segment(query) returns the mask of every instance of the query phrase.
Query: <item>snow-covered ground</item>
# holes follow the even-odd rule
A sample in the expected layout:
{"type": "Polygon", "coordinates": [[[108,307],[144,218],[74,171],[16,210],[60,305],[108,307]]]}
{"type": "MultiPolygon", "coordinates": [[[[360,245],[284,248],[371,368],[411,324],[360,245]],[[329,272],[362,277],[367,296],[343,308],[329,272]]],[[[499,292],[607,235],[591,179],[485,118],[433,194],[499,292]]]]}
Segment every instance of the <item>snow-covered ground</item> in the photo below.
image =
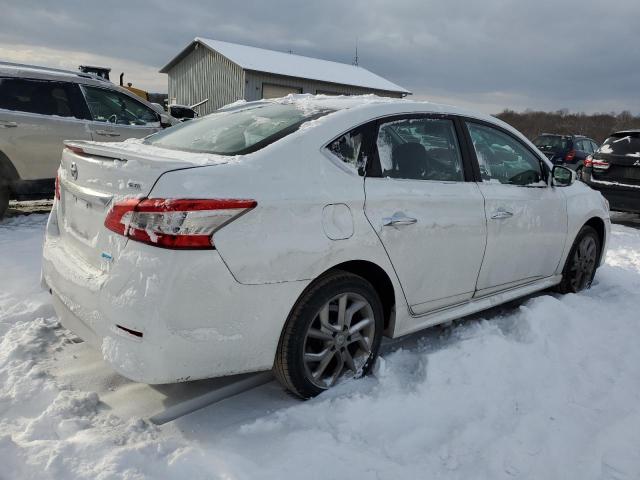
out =
{"type": "Polygon", "coordinates": [[[370,479],[454,478],[459,479],[640,479],[640,230],[615,224],[606,266],[598,271],[594,288],[582,294],[562,296],[542,294],[520,303],[485,313],[446,329],[435,329],[387,347],[374,377],[347,383],[305,404],[287,397],[274,382],[161,427],[152,425],[143,417],[195,386],[150,387],[133,384],[110,372],[96,355],[59,326],[47,295],[39,287],[40,251],[46,215],[29,215],[0,221],[0,479],[172,479],[370,479]]]}

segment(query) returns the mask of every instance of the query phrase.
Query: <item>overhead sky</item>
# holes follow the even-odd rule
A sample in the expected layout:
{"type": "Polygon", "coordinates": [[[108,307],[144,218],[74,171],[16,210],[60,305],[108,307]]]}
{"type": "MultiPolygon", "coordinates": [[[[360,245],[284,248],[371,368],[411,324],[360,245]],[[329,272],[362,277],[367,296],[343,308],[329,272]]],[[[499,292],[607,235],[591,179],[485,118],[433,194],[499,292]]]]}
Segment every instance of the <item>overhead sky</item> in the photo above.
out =
{"type": "Polygon", "coordinates": [[[495,114],[505,108],[603,112],[627,110],[640,114],[640,1],[516,0],[365,0],[308,2],[275,0],[211,1],[178,1],[174,0],[128,1],[59,0],[52,2],[28,0],[0,0],[0,60],[22,62],[75,69],[80,62],[113,67],[113,81],[124,70],[125,80],[150,91],[167,92],[167,77],[157,71],[197,36],[211,38],[348,63],[352,63],[357,40],[360,65],[414,92],[414,97],[455,104],[495,114]]]}

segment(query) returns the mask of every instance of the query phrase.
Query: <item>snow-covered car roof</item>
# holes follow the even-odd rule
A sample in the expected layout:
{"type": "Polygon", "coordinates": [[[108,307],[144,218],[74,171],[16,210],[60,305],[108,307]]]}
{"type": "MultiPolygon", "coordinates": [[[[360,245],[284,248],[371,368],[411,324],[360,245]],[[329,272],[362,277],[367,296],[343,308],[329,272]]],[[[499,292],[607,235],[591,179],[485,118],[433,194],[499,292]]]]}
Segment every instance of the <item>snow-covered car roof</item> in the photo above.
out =
{"type": "Polygon", "coordinates": [[[345,95],[339,96],[303,94],[291,94],[281,98],[248,102],[241,100],[223,107],[219,111],[225,111],[234,110],[272,103],[288,103],[297,105],[300,109],[307,109],[311,111],[330,110],[359,110],[366,109],[376,116],[381,116],[405,113],[433,113],[459,115],[499,124],[513,130],[513,128],[493,116],[455,106],[425,101],[381,97],[373,94],[352,96],[345,95]]]}

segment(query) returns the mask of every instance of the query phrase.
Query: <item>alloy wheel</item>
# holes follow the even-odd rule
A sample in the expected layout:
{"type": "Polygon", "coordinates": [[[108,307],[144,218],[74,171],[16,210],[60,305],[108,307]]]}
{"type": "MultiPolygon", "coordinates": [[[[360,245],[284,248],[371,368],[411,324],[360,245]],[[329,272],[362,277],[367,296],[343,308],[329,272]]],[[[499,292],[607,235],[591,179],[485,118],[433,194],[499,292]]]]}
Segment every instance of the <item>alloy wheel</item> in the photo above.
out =
{"type": "Polygon", "coordinates": [[[570,277],[570,283],[575,292],[590,287],[596,267],[598,249],[596,240],[590,234],[583,237],[575,250],[569,271],[570,277]]]}
{"type": "Polygon", "coordinates": [[[369,302],[362,296],[356,293],[343,293],[332,298],[321,307],[310,324],[304,339],[303,357],[307,378],[316,386],[323,389],[333,386],[343,374],[349,371],[355,376],[360,376],[364,367],[372,354],[372,347],[375,335],[375,325],[373,309],[369,302]]]}

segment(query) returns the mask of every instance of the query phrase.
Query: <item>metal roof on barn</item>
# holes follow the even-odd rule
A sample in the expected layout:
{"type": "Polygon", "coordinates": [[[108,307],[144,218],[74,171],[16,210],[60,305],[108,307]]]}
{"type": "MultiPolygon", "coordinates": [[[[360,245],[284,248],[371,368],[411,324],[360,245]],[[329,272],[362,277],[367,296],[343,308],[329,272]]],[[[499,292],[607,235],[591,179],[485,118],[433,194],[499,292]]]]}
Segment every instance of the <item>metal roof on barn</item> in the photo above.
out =
{"type": "Polygon", "coordinates": [[[159,71],[166,74],[175,65],[199,45],[203,46],[217,52],[242,68],[248,70],[333,83],[407,94],[411,92],[362,67],[293,54],[209,39],[197,37],[188,46],[159,71]]]}

